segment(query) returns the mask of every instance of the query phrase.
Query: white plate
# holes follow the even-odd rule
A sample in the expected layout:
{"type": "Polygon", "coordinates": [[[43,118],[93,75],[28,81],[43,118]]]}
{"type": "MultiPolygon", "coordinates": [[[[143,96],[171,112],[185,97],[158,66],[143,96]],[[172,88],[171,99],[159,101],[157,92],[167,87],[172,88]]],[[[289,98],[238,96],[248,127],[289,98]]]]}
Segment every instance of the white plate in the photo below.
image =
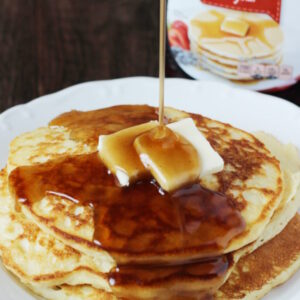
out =
{"type": "MultiPolygon", "coordinates": [[[[300,148],[300,109],[295,105],[281,99],[245,90],[235,89],[223,84],[212,82],[201,82],[179,79],[167,79],[166,84],[166,105],[201,114],[220,120],[249,131],[262,130],[273,134],[284,142],[292,142],[300,148]]],[[[0,167],[4,166],[7,158],[9,143],[12,139],[21,133],[32,130],[40,126],[46,125],[51,119],[61,113],[72,109],[89,110],[119,104],[143,104],[158,105],[158,82],[156,78],[130,78],[107,81],[99,81],[80,84],[50,95],[44,96],[24,105],[17,106],[8,110],[0,115],[0,167]]],[[[30,300],[34,299],[3,271],[0,268],[0,300],[30,300]]],[[[274,300],[300,299],[300,271],[292,279],[282,286],[273,290],[265,299],[274,300]]]]}

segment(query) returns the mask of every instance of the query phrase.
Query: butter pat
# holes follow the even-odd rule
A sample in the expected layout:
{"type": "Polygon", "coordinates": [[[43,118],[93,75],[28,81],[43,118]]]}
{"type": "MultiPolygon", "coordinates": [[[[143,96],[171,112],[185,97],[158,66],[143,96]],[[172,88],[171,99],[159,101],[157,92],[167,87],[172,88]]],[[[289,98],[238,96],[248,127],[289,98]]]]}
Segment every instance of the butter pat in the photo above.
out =
{"type": "Polygon", "coordinates": [[[98,148],[100,157],[110,172],[116,176],[120,186],[127,186],[135,181],[144,179],[152,175],[164,190],[170,192],[190,183],[197,181],[199,177],[222,171],[224,167],[224,162],[218,153],[214,150],[206,139],[197,128],[192,118],[188,118],[165,126],[161,126],[155,121],[128,128],[112,134],[100,136],[98,148]]]}
{"type": "Polygon", "coordinates": [[[207,140],[200,131],[199,131],[194,122],[192,118],[187,118],[179,121],[166,126],[176,133],[184,137],[197,151],[201,166],[200,173],[200,177],[219,172],[224,169],[224,162],[221,156],[215,151],[207,140]]]}
{"type": "Polygon", "coordinates": [[[144,166],[148,169],[159,184],[164,190],[170,192],[177,189],[186,184],[194,182],[199,178],[200,168],[199,158],[196,149],[184,138],[178,135],[166,126],[159,126],[143,134],[135,139],[134,146],[144,166]]]}
{"type": "Polygon", "coordinates": [[[150,175],[149,172],[140,161],[139,157],[134,148],[133,143],[138,136],[158,126],[158,122],[153,121],[151,122],[131,127],[109,135],[100,135],[99,140],[98,149],[100,157],[105,165],[112,174],[114,174],[119,182],[120,186],[127,186],[131,183],[150,175]]]}
{"type": "Polygon", "coordinates": [[[226,33],[233,34],[237,36],[243,37],[246,36],[250,26],[247,22],[238,18],[228,17],[226,18],[225,18],[221,25],[221,31],[225,32],[226,33]]]}

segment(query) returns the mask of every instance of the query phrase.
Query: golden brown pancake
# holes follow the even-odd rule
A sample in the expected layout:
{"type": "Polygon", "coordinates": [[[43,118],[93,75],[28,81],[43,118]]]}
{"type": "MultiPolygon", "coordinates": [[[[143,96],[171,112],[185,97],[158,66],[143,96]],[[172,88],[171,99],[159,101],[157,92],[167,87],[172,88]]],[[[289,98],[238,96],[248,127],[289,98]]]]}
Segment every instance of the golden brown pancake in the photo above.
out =
{"type": "MultiPolygon", "coordinates": [[[[113,265],[115,260],[119,263],[161,261],[168,262],[216,255],[233,251],[255,240],[261,233],[281,200],[282,186],[282,177],[278,160],[252,135],[228,125],[197,115],[182,112],[171,109],[165,111],[170,123],[187,116],[194,118],[196,125],[226,162],[224,171],[215,175],[202,178],[200,183],[204,188],[224,194],[230,199],[225,210],[227,215],[236,215],[236,224],[240,224],[240,228],[227,224],[226,230],[205,230],[205,241],[211,241],[211,245],[196,238],[202,235],[192,233],[205,228],[194,223],[185,224],[187,237],[182,241],[181,224],[182,220],[176,214],[176,210],[165,209],[169,214],[150,214],[155,201],[168,205],[166,201],[161,201],[161,197],[150,184],[127,189],[126,193],[116,186],[113,179],[108,177],[94,154],[64,158],[61,144],[74,143],[85,153],[92,153],[96,148],[99,134],[104,134],[156,118],[155,108],[144,106],[120,106],[92,112],[72,112],[64,114],[51,122],[49,130],[58,130],[57,126],[67,131],[69,135],[57,141],[59,154],[42,155],[45,144],[34,144],[34,161],[39,160],[36,153],[40,146],[42,161],[49,161],[37,167],[19,167],[10,174],[11,193],[24,213],[42,228],[76,249],[85,253],[99,258],[103,257],[113,265]],[[95,215],[89,203],[79,199],[80,205],[75,203],[71,198],[80,198],[79,190],[74,187],[75,183],[80,187],[86,180],[91,181],[98,173],[100,181],[106,180],[100,188],[101,193],[114,193],[113,198],[119,201],[124,197],[130,197],[131,193],[139,193],[139,197],[150,197],[147,219],[143,220],[138,217],[139,213],[134,217],[130,216],[135,209],[127,207],[128,218],[132,218],[130,225],[117,228],[118,224],[114,219],[120,206],[106,206],[107,212],[96,216],[102,218],[95,224],[95,215]],[[54,189],[58,182],[63,182],[64,172],[69,172],[69,168],[77,171],[70,174],[74,183],[64,187],[71,197],[62,199],[59,195],[60,191],[46,195],[38,195],[36,199],[30,188],[35,184],[41,188],[54,189]],[[241,235],[242,224],[237,214],[242,216],[247,226],[241,235]],[[145,226],[142,234],[136,234],[141,223],[145,226]],[[42,188],[39,181],[34,178],[45,178],[45,184],[42,188]],[[25,181],[31,177],[27,174],[32,174],[32,185],[25,181]],[[50,161],[52,157],[57,158],[60,154],[62,158],[50,161]],[[162,229],[165,231],[163,240],[161,240],[162,229]],[[127,232],[120,232],[121,228],[127,228],[127,232]],[[159,235],[155,235],[155,230],[159,230],[159,235]],[[95,240],[101,232],[100,240],[95,240]],[[52,175],[46,172],[54,170],[52,175]],[[102,231],[96,231],[100,225],[102,231]],[[130,235],[130,244],[126,241],[130,235]],[[46,182],[51,177],[53,182],[46,182]],[[141,249],[141,239],[144,243],[141,249]],[[148,193],[142,193],[146,189],[148,193]]],[[[14,157],[21,152],[19,147],[13,146],[23,144],[24,135],[12,143],[9,161],[16,166],[14,157]]],[[[30,153],[31,140],[27,146],[30,153]]],[[[225,217],[217,214],[216,219],[225,217]]],[[[29,153],[27,160],[32,159],[29,153]]],[[[78,153],[75,146],[73,152],[78,153]]],[[[125,211],[119,212],[126,216],[125,211]]],[[[160,212],[165,211],[163,206],[160,212]]]]}
{"type": "MultiPolygon", "coordinates": [[[[241,259],[226,283],[220,289],[216,294],[214,299],[228,300],[248,299],[246,300],[260,299],[265,295],[273,288],[283,283],[293,275],[300,266],[300,240],[294,237],[300,235],[300,216],[297,214],[280,234],[269,242],[264,245],[251,254],[241,259]]],[[[54,300],[69,300],[78,295],[78,300],[84,299],[103,300],[115,300],[116,298],[112,295],[88,286],[78,286],[76,287],[65,285],[54,288],[36,288],[35,292],[49,299],[54,300]]]]}
{"type": "Polygon", "coordinates": [[[216,299],[228,300],[241,299],[259,299],[269,292],[273,288],[285,282],[297,271],[300,266],[300,241],[298,237],[300,236],[300,216],[298,213],[279,235],[251,254],[242,258],[236,266],[228,280],[220,289],[216,295],[216,299]]]}
{"type": "Polygon", "coordinates": [[[14,211],[13,202],[8,193],[6,172],[4,169],[0,174],[0,249],[2,261],[6,268],[18,277],[24,284],[32,289],[44,290],[48,291],[57,286],[66,285],[74,286],[87,285],[109,293],[113,291],[117,295],[127,295],[130,300],[133,294],[141,299],[151,299],[158,296],[165,299],[173,299],[173,295],[184,292],[193,295],[196,289],[198,295],[204,289],[208,289],[222,284],[227,271],[223,268],[221,277],[214,276],[213,267],[221,269],[226,258],[208,259],[206,263],[199,264],[191,263],[186,266],[155,266],[143,266],[133,268],[134,273],[126,267],[126,277],[122,278],[115,271],[104,273],[106,261],[95,261],[92,257],[85,255],[66,245],[39,229],[39,227],[22,214],[14,211]],[[114,288],[111,280],[116,280],[114,288]],[[208,270],[210,274],[208,279],[207,275],[208,270]]]}
{"type": "MultiPolygon", "coordinates": [[[[170,120],[174,121],[188,116],[192,116],[200,130],[205,134],[213,146],[225,158],[225,171],[217,175],[203,178],[201,183],[204,187],[211,188],[222,193],[231,199],[231,208],[242,215],[248,222],[245,231],[236,237],[241,238],[235,247],[241,246],[249,236],[253,227],[263,232],[273,213],[284,201],[281,197],[289,198],[290,192],[285,195],[290,179],[285,180],[278,161],[261,142],[251,135],[225,124],[196,115],[168,109],[167,116],[170,120]]],[[[93,153],[97,144],[96,139],[100,133],[106,133],[126,127],[127,122],[132,125],[143,120],[147,121],[157,114],[153,108],[142,106],[134,107],[126,106],[85,113],[79,112],[68,113],[53,121],[51,126],[21,136],[12,143],[8,168],[13,171],[11,177],[15,174],[21,175],[22,179],[29,179],[28,174],[33,174],[30,187],[36,184],[35,192],[52,176],[56,187],[67,178],[73,185],[86,186],[92,181],[86,181],[84,185],[73,174],[79,164],[72,165],[71,161],[83,159],[83,166],[79,168],[88,174],[89,168],[87,163],[96,162],[92,160],[84,160],[90,156],[96,159],[93,153]],[[130,120],[130,112],[137,111],[136,118],[130,120]],[[88,134],[83,134],[82,128],[86,129],[88,134]],[[57,138],[51,138],[52,132],[57,138]],[[23,165],[28,167],[19,167],[23,165]]],[[[114,271],[116,256],[106,249],[107,254],[100,246],[96,251],[100,250],[101,256],[95,256],[95,243],[85,243],[81,249],[83,237],[91,236],[89,225],[93,223],[92,209],[87,210],[72,199],[53,194],[32,205],[33,209],[38,208],[39,213],[33,218],[30,211],[23,210],[28,218],[28,223],[34,220],[41,229],[52,238],[55,237],[90,256],[105,262],[105,266],[101,266],[101,272],[114,271]],[[76,232],[69,228],[73,221],[75,225],[76,232]]],[[[168,289],[174,291],[174,285],[179,290],[192,291],[200,291],[211,286],[219,286],[226,277],[217,278],[218,282],[201,278],[194,263],[184,278],[184,272],[179,268],[180,274],[176,274],[173,267],[170,274],[176,276],[163,281],[156,275],[164,272],[168,275],[168,268],[158,269],[149,268],[144,286],[137,282],[137,278],[141,281],[147,267],[143,265],[141,274],[136,266],[126,274],[127,281],[118,282],[123,288],[123,294],[134,286],[144,298],[148,288],[152,293],[156,288],[156,293],[168,289]],[[194,272],[195,280],[190,279],[194,272]],[[205,285],[204,280],[210,285],[205,285]]],[[[24,181],[15,181],[20,184],[19,191],[26,191],[29,185],[24,181]]],[[[109,273],[114,275],[108,279],[118,280],[118,274],[109,273]]],[[[232,265],[228,268],[223,275],[229,274],[232,265]]],[[[75,172],[80,177],[84,177],[83,172],[75,172]]],[[[132,258],[125,257],[125,261],[132,261],[132,258]]],[[[23,207],[24,203],[17,202],[18,206],[23,207]]],[[[292,217],[293,211],[288,213],[288,218],[292,217]]],[[[251,246],[249,252],[253,251],[256,246],[251,246]]],[[[292,204],[292,208],[297,208],[296,204],[292,204]]],[[[277,233],[272,233],[268,238],[272,237],[277,233]]],[[[16,191],[12,186],[12,194],[16,191]]],[[[177,258],[173,254],[172,259],[177,258]]],[[[19,200],[25,199],[20,196],[19,200]]]]}

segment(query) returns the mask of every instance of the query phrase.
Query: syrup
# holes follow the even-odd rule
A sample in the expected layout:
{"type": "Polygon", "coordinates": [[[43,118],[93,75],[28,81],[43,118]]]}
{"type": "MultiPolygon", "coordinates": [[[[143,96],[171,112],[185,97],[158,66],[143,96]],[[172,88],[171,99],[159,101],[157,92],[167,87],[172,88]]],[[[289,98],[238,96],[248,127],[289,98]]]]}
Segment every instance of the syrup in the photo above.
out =
{"type": "Polygon", "coordinates": [[[189,142],[165,126],[158,126],[143,134],[136,138],[134,142],[135,148],[144,164],[151,172],[154,177],[162,188],[167,191],[173,191],[186,184],[194,182],[199,178],[200,170],[200,163],[197,151],[189,142]]]}
{"type": "Polygon", "coordinates": [[[212,256],[220,253],[229,244],[231,240],[242,232],[246,226],[239,211],[231,205],[230,199],[219,193],[205,189],[198,183],[184,187],[172,193],[162,193],[154,180],[141,181],[124,188],[116,186],[114,177],[108,173],[97,153],[93,154],[65,157],[38,165],[19,167],[10,174],[10,183],[13,187],[16,199],[22,202],[22,205],[32,206],[34,202],[39,201],[48,194],[62,195],[66,199],[73,199],[79,205],[94,207],[94,239],[100,247],[112,253],[118,253],[135,256],[141,255],[156,256],[168,253],[169,254],[196,253],[198,257],[212,256]]]}
{"type": "Polygon", "coordinates": [[[206,279],[224,276],[228,268],[228,267],[232,265],[232,254],[225,255],[197,261],[191,261],[184,264],[176,265],[120,265],[111,271],[108,276],[111,285],[122,286],[130,285],[147,286],[152,286],[172,278],[181,279],[179,280],[187,281],[195,279],[206,279]]]}
{"type": "Polygon", "coordinates": [[[120,130],[151,121],[157,119],[157,113],[155,109],[146,105],[120,105],[112,107],[97,110],[82,112],[84,111],[73,111],[65,113],[52,120],[49,124],[51,126],[64,126],[70,130],[72,139],[85,143],[94,148],[96,152],[99,136],[116,132],[120,130]]]}

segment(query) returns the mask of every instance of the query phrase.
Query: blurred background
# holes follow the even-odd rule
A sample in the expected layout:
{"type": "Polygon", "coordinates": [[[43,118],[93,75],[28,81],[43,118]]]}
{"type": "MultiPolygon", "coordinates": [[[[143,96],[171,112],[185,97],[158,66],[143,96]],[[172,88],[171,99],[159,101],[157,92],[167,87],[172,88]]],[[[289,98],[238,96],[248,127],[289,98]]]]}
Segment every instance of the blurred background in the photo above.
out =
{"type": "MultiPolygon", "coordinates": [[[[108,79],[131,76],[158,76],[158,54],[159,0],[0,0],[0,112],[14,105],[26,102],[41,95],[47,94],[84,81],[108,79]]],[[[272,92],[272,94],[288,100],[300,106],[300,83],[283,91],[272,92]]],[[[168,50],[167,57],[167,77],[188,77],[179,70],[168,50]]]]}

